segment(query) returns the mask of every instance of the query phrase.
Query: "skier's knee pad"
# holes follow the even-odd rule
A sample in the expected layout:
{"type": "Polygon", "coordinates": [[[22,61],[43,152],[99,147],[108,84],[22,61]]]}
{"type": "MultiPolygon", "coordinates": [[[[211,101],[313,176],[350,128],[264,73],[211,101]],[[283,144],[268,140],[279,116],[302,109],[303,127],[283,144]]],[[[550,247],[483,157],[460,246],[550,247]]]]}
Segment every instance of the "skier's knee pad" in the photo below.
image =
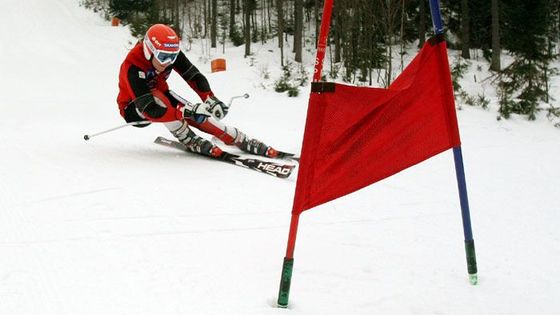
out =
{"type": "Polygon", "coordinates": [[[188,138],[192,138],[194,136],[194,132],[190,129],[188,124],[186,121],[182,120],[180,121],[176,121],[165,123],[165,125],[170,131],[178,140],[182,142],[188,138]]]}

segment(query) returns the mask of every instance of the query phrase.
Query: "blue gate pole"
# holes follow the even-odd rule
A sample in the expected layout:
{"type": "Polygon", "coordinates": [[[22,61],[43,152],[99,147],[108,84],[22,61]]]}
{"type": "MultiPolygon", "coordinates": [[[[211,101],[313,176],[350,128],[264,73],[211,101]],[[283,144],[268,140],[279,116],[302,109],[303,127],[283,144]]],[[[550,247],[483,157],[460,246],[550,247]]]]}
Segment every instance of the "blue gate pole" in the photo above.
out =
{"type": "MultiPolygon", "coordinates": [[[[477,267],[476,258],[473,235],[472,231],[470,214],[465,175],[461,146],[453,148],[454,159],[461,209],[464,234],[467,265],[470,283],[474,285],[478,284],[477,267]]],[[[443,25],[439,3],[439,0],[430,0],[430,8],[434,30],[436,35],[440,35],[444,33],[443,25]]]]}

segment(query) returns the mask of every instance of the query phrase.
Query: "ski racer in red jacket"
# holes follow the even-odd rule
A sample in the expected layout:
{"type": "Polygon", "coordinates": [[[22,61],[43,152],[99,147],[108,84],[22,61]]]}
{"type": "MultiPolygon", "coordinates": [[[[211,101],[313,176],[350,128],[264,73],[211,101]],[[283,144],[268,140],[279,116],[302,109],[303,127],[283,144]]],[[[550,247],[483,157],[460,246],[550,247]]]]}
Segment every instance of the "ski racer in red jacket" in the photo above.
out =
{"type": "Polygon", "coordinates": [[[255,139],[251,139],[235,127],[226,126],[219,121],[228,114],[228,106],[215,97],[206,78],[190,61],[180,49],[179,38],[173,29],[163,24],[155,24],[149,28],[142,42],[140,42],[129,52],[121,66],[119,77],[119,93],[117,99],[121,116],[128,122],[147,121],[138,127],[144,127],[153,122],[162,122],[179,141],[186,145],[189,150],[210,156],[219,156],[223,151],[207,140],[195,134],[190,127],[194,127],[202,131],[213,135],[228,145],[234,145],[249,153],[270,157],[276,157],[279,153],[274,149],[255,139]],[[170,75],[172,70],[176,71],[201,98],[202,103],[192,103],[184,99],[170,89],[166,81],[170,75]]]}

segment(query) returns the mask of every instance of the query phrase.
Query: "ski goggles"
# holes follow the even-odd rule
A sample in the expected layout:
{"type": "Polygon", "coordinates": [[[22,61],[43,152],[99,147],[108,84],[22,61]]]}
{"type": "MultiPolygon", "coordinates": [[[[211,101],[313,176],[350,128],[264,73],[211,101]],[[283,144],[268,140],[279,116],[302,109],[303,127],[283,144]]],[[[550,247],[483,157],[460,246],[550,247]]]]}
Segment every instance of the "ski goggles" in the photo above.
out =
{"type": "Polygon", "coordinates": [[[177,59],[179,52],[171,52],[156,50],[156,52],[154,54],[155,58],[162,64],[166,64],[175,62],[176,58],[177,59]]]}
{"type": "Polygon", "coordinates": [[[152,53],[154,57],[158,60],[159,63],[163,64],[167,64],[175,62],[180,52],[180,50],[174,51],[168,51],[155,49],[153,45],[149,40],[145,40],[144,42],[152,53]]]}

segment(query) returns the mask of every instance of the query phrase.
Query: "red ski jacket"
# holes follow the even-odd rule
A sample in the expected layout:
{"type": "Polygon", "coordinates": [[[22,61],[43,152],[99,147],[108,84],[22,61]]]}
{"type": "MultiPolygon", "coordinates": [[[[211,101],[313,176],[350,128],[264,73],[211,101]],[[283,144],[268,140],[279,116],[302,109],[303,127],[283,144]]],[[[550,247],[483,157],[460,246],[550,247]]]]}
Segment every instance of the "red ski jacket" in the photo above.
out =
{"type": "MultiPolygon", "coordinates": [[[[119,76],[119,92],[117,100],[121,116],[124,116],[124,110],[130,103],[135,101],[141,97],[143,102],[147,101],[145,95],[151,95],[154,89],[164,93],[168,92],[169,88],[166,80],[170,75],[172,70],[176,71],[189,85],[198,94],[202,101],[213,95],[207,80],[182,52],[180,52],[175,62],[167,67],[164,71],[158,74],[150,61],[145,58],[142,44],[140,41],[127,55],[121,66],[119,76]]],[[[153,101],[153,97],[149,97],[150,101],[153,101]]]]}

